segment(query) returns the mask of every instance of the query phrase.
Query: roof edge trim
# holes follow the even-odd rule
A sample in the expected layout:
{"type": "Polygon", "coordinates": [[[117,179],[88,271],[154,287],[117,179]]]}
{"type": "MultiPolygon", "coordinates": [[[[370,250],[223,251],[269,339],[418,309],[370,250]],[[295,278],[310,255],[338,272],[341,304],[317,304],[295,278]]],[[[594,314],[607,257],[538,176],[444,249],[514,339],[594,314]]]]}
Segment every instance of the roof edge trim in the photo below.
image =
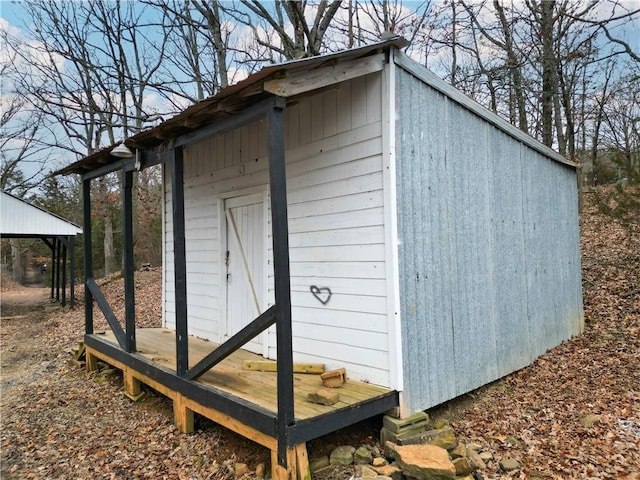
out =
{"type": "Polygon", "coordinates": [[[533,149],[557,162],[577,169],[581,165],[566,158],[529,135],[520,130],[513,125],[465,95],[425,68],[411,59],[401,51],[396,52],[394,60],[397,65],[426,83],[430,86],[465,108],[479,116],[507,134],[525,144],[533,149]]]}

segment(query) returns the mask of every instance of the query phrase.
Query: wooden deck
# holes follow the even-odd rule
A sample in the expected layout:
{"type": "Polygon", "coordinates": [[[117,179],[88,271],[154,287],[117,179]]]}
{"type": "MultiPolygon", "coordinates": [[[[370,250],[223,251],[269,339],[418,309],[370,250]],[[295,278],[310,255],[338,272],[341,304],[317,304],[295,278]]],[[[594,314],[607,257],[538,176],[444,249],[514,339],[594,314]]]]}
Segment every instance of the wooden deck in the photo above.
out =
{"type": "MultiPolygon", "coordinates": [[[[128,353],[119,346],[113,332],[85,335],[86,366],[88,370],[97,370],[97,361],[101,360],[123,371],[125,394],[134,399],[141,393],[141,384],[147,384],[172,400],[176,425],[185,433],[193,432],[195,412],[271,450],[271,467],[273,480],[310,480],[310,476],[306,445],[307,441],[392,409],[398,405],[398,394],[394,391],[350,379],[335,391],[340,394],[340,401],[330,407],[307,401],[308,394],[322,387],[321,375],[294,373],[294,420],[283,432],[278,430],[277,393],[277,373],[242,369],[243,362],[264,360],[261,356],[239,349],[194,381],[176,375],[176,357],[175,332],[166,328],[136,329],[137,353],[128,353]],[[283,455],[287,462],[280,461],[283,455]]],[[[215,343],[189,336],[189,367],[194,365],[217,347],[215,343]]]]}
{"type": "MultiPolygon", "coordinates": [[[[213,387],[277,413],[276,373],[245,370],[241,369],[243,361],[254,361],[265,360],[260,356],[244,350],[238,350],[198,379],[197,382],[213,387]]],[[[295,418],[303,420],[326,414],[339,409],[356,405],[364,401],[388,394],[389,390],[381,387],[349,379],[343,386],[335,390],[340,394],[340,401],[332,406],[326,406],[307,402],[308,394],[322,387],[320,376],[312,374],[294,374],[295,418]]],[[[175,370],[176,360],[175,331],[161,328],[136,329],[137,352],[155,363],[170,370],[175,370]]],[[[211,342],[194,337],[189,337],[189,367],[191,367],[217,347],[216,343],[211,342]]],[[[117,342],[112,332],[97,335],[117,346],[117,342]]]]}

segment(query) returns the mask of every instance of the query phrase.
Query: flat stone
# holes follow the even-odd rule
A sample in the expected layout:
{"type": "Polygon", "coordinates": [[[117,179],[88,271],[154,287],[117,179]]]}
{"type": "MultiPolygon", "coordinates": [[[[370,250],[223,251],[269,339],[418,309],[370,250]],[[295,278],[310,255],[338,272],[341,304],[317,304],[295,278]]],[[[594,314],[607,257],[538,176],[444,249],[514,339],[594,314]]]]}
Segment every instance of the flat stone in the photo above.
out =
{"type": "Polygon", "coordinates": [[[504,472],[508,472],[518,470],[520,469],[520,463],[516,460],[512,458],[506,458],[499,462],[500,467],[504,472]]]}
{"type": "Polygon", "coordinates": [[[388,465],[388,463],[386,459],[382,457],[376,457],[372,459],[372,466],[375,467],[380,467],[388,465]]]}
{"type": "MultiPolygon", "coordinates": [[[[421,433],[419,437],[419,443],[436,446],[443,448],[446,450],[454,449],[458,443],[453,429],[449,426],[445,426],[444,428],[429,430],[421,433]]],[[[406,440],[402,445],[409,444],[406,440]]]]}
{"type": "Polygon", "coordinates": [[[455,476],[456,472],[456,468],[449,458],[448,452],[444,449],[440,447],[432,445],[414,445],[398,446],[389,441],[386,446],[394,452],[398,465],[406,476],[412,476],[424,480],[452,480],[455,476]]]}
{"type": "Polygon", "coordinates": [[[357,469],[357,478],[375,479],[378,478],[378,474],[375,470],[370,467],[366,465],[360,465],[357,469]]]}
{"type": "Polygon", "coordinates": [[[247,465],[248,464],[240,463],[236,463],[234,467],[234,473],[236,477],[240,477],[249,473],[249,469],[247,465]]]}
{"type": "Polygon", "coordinates": [[[467,448],[463,445],[459,443],[456,447],[449,452],[451,458],[454,459],[459,458],[466,457],[466,452],[467,448]]]}
{"type": "Polygon", "coordinates": [[[333,405],[339,401],[340,397],[339,393],[330,391],[323,389],[319,389],[314,392],[308,393],[308,401],[313,403],[325,405],[333,405]]]}
{"type": "Polygon", "coordinates": [[[484,461],[481,457],[476,451],[467,449],[466,457],[475,470],[480,470],[486,468],[486,465],[484,461]]]}
{"type": "Polygon", "coordinates": [[[383,418],[383,426],[392,432],[397,434],[406,429],[425,428],[429,420],[429,416],[424,412],[419,412],[403,419],[400,419],[386,415],[383,418]]]}
{"type": "Polygon", "coordinates": [[[372,453],[365,447],[361,445],[354,453],[353,458],[353,462],[360,465],[365,464],[370,464],[372,461],[372,453]]]}
{"type": "Polygon", "coordinates": [[[392,478],[390,479],[394,480],[402,480],[403,476],[402,470],[398,466],[394,465],[387,465],[380,467],[374,467],[374,469],[380,476],[392,478]]]}
{"type": "Polygon", "coordinates": [[[484,461],[485,463],[490,461],[494,458],[492,453],[488,451],[480,451],[478,455],[479,455],[480,459],[484,461]]]}
{"type": "Polygon", "coordinates": [[[353,462],[353,456],[356,449],[352,446],[345,445],[347,446],[340,446],[336,448],[331,452],[330,457],[330,464],[335,465],[351,465],[353,462]]]}
{"type": "Polygon", "coordinates": [[[309,462],[309,467],[311,472],[316,472],[330,465],[329,457],[325,456],[321,456],[323,457],[318,457],[310,459],[309,462]]]}
{"type": "Polygon", "coordinates": [[[471,442],[466,444],[466,448],[477,452],[483,449],[482,445],[479,444],[474,442],[471,442]]]}
{"type": "Polygon", "coordinates": [[[602,418],[602,415],[589,414],[591,415],[587,415],[580,420],[581,424],[586,428],[590,428],[594,425],[600,422],[602,418]]]}
{"type": "Polygon", "coordinates": [[[471,463],[468,458],[464,457],[453,459],[453,463],[455,467],[457,476],[465,476],[470,474],[476,470],[471,463]]]}

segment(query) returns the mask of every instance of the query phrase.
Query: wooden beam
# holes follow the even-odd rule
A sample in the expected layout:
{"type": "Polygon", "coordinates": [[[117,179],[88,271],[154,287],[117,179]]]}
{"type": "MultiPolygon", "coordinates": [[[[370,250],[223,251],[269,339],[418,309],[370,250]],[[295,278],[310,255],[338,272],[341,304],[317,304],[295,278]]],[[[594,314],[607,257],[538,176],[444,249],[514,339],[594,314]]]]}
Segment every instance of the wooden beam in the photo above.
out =
{"type": "Polygon", "coordinates": [[[294,72],[282,78],[278,79],[268,80],[264,82],[264,90],[282,97],[289,97],[328,86],[372,73],[382,71],[385,61],[385,55],[381,53],[367,57],[338,63],[334,65],[321,67],[315,70],[309,71],[294,72]]]}
{"type": "MultiPolygon", "coordinates": [[[[133,159],[121,159],[115,160],[106,164],[102,166],[91,170],[81,175],[83,181],[92,179],[104,176],[110,173],[126,168],[127,164],[131,169],[135,163],[135,158],[133,159]]],[[[112,159],[116,157],[110,157],[112,159]]]]}
{"type": "Polygon", "coordinates": [[[135,295],[134,272],[133,235],[133,198],[132,194],[133,186],[133,171],[123,171],[123,246],[124,264],[123,268],[125,303],[125,326],[126,338],[125,349],[129,352],[136,352],[135,318],[135,295]]]}
{"type": "Polygon", "coordinates": [[[169,165],[171,179],[173,227],[175,309],[176,341],[176,371],[179,376],[185,375],[188,370],[188,337],[187,314],[187,283],[186,260],[185,227],[184,196],[184,163],[182,146],[173,149],[173,155],[169,165]]]}
{"type": "MultiPolygon", "coordinates": [[[[277,372],[277,361],[255,361],[245,360],[242,365],[242,369],[247,370],[269,372],[277,372]]],[[[293,363],[293,373],[310,374],[321,374],[325,372],[325,364],[303,363],[293,363]]]]}
{"type": "Polygon", "coordinates": [[[272,227],[275,303],[276,310],[277,356],[279,367],[277,374],[278,404],[277,426],[278,432],[278,462],[281,467],[287,468],[288,462],[287,453],[289,445],[288,438],[288,430],[295,422],[293,387],[293,368],[290,277],[287,204],[284,135],[284,112],[282,108],[275,108],[267,114],[269,169],[272,227]]]}
{"type": "Polygon", "coordinates": [[[90,290],[91,294],[100,308],[116,338],[121,348],[125,348],[126,342],[126,335],[114,313],[96,282],[93,278],[88,278],[86,281],[86,287],[90,290]]]}
{"type": "Polygon", "coordinates": [[[276,319],[276,308],[272,306],[250,323],[206,356],[192,368],[185,373],[184,378],[191,380],[195,380],[217,364],[239,349],[245,344],[254,338],[275,323],[276,319]]]}
{"type": "Polygon", "coordinates": [[[70,265],[70,300],[69,305],[70,309],[73,309],[75,305],[75,236],[69,238],[69,243],[70,265]]]}
{"type": "MultiPolygon", "coordinates": [[[[90,190],[91,184],[91,180],[87,179],[82,181],[83,205],[83,234],[84,252],[83,250],[85,280],[93,277],[92,258],[91,211],[91,194],[90,190]]],[[[84,296],[85,314],[85,334],[93,334],[93,298],[89,288],[85,288],[84,296]]]]}
{"type": "Polygon", "coordinates": [[[204,415],[218,423],[232,429],[228,423],[222,421],[225,416],[250,427],[266,437],[275,438],[276,434],[276,419],[274,414],[266,408],[230,394],[224,391],[179,377],[175,372],[157,365],[137,353],[128,353],[113,343],[102,339],[97,335],[85,335],[84,340],[88,352],[92,352],[108,363],[122,369],[126,365],[135,370],[135,377],[173,400],[178,391],[190,400],[185,403],[193,411],[201,413],[195,406],[200,405],[204,408],[215,410],[221,415],[220,419],[204,415]]]}
{"type": "Polygon", "coordinates": [[[62,297],[61,298],[61,306],[65,307],[67,302],[66,301],[67,276],[67,242],[63,241],[62,249],[61,274],[62,297]]]}
{"type": "Polygon", "coordinates": [[[52,240],[52,248],[51,246],[52,254],[52,258],[50,268],[51,275],[51,279],[50,298],[55,298],[55,288],[56,268],[55,268],[57,260],[56,256],[57,252],[57,238],[53,237],[52,240]]]}
{"type": "Polygon", "coordinates": [[[238,113],[196,130],[176,138],[174,143],[175,147],[183,146],[199,142],[207,138],[244,126],[264,117],[270,111],[275,108],[284,108],[285,104],[285,100],[279,97],[270,97],[262,101],[242,110],[238,113]]]}

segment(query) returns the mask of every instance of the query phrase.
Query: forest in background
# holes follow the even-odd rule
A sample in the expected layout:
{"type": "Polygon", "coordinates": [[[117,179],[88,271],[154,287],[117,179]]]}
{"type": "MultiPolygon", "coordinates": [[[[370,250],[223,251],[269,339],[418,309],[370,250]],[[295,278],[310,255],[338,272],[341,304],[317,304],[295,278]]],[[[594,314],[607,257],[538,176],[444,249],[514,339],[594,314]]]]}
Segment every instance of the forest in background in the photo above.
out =
{"type": "MultiPolygon", "coordinates": [[[[0,17],[0,75],[2,82],[0,129],[0,187],[81,225],[81,195],[79,178],[50,176],[52,171],[152,126],[269,64],[317,55],[374,42],[389,33],[401,35],[411,41],[405,52],[470,97],[581,166],[579,181],[587,185],[640,182],[640,9],[637,2],[624,0],[558,0],[536,1],[465,0],[423,1],[378,0],[245,2],[198,0],[161,0],[70,2],[30,0],[18,4],[22,24],[14,25],[0,17]]],[[[121,270],[120,180],[115,173],[92,182],[94,238],[105,239],[95,243],[93,255],[97,273],[108,275],[121,270]]],[[[134,250],[137,263],[161,263],[161,170],[152,167],[136,175],[134,250]]],[[[24,253],[32,249],[37,261],[48,256],[47,248],[39,242],[3,241],[2,262],[22,266],[24,253]]],[[[77,265],[81,266],[83,251],[79,245],[77,265]]]]}

